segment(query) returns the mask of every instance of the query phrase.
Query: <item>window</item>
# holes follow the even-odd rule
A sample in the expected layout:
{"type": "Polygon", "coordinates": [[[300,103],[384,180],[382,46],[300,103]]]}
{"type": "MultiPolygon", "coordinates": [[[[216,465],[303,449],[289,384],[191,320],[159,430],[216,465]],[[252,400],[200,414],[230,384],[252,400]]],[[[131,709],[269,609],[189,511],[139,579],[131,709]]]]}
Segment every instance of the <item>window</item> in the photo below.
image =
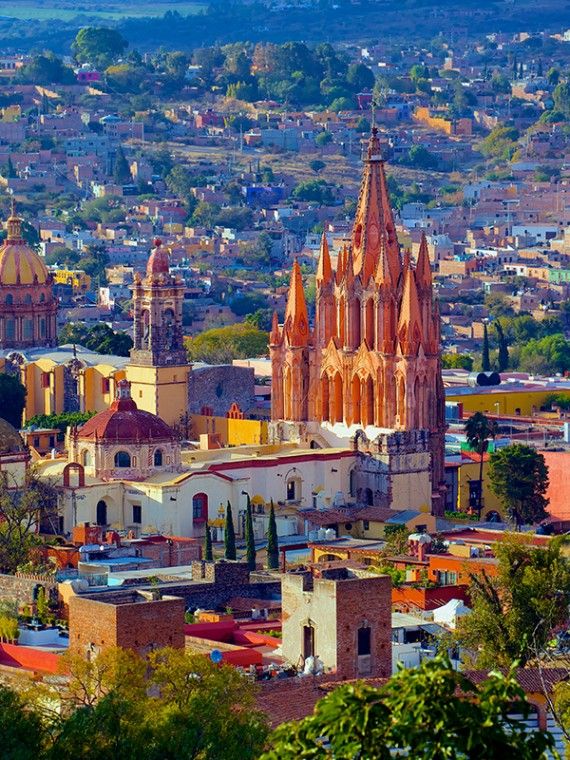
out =
{"type": "Polygon", "coordinates": [[[40,303],[44,303],[45,301],[45,295],[43,292],[40,296],[40,300],[39,298],[40,303]]]}
{"type": "Polygon", "coordinates": [[[294,501],[296,498],[296,480],[291,480],[287,482],[287,493],[286,497],[288,501],[294,501]]]}
{"type": "Polygon", "coordinates": [[[114,460],[114,464],[116,468],[127,468],[131,466],[131,458],[129,453],[125,451],[120,451],[115,454],[114,460]]]}
{"type": "Polygon", "coordinates": [[[55,437],[52,435],[50,435],[49,438],[49,444],[50,448],[56,447],[55,446],[55,437]]]}
{"type": "Polygon", "coordinates": [[[315,628],[311,625],[305,625],[303,628],[303,656],[305,659],[311,656],[314,656],[315,648],[315,628]]]}
{"type": "Polygon", "coordinates": [[[142,524],[142,509],[141,505],[133,504],[132,507],[132,522],[135,524],[142,524]]]}
{"type": "Polygon", "coordinates": [[[199,493],[193,496],[192,502],[193,520],[195,522],[206,522],[208,518],[208,496],[204,493],[199,493]]]}
{"type": "Polygon", "coordinates": [[[92,465],[92,456],[90,451],[88,450],[83,450],[81,453],[81,462],[84,467],[91,467],[92,465]]]}
{"type": "Polygon", "coordinates": [[[50,374],[47,372],[43,372],[41,375],[41,388],[45,389],[50,387],[50,374]]]}
{"type": "Polygon", "coordinates": [[[161,450],[157,449],[154,453],[154,467],[158,467],[162,466],[163,462],[163,455],[161,450]]]}
{"type": "Polygon", "coordinates": [[[364,520],[363,523],[363,528],[365,531],[369,530],[369,522],[368,520],[364,520]]]}
{"type": "Polygon", "coordinates": [[[6,339],[11,340],[15,340],[15,319],[7,319],[5,325],[5,333],[6,339]]]}
{"type": "Polygon", "coordinates": [[[33,439],[33,446],[37,448],[40,444],[40,440],[39,436],[35,436],[33,439]]]}
{"type": "Polygon", "coordinates": [[[354,497],[356,494],[356,488],[355,484],[356,476],[355,470],[351,470],[349,474],[349,490],[350,496],[354,497]]]}
{"type": "Polygon", "coordinates": [[[6,295],[5,302],[8,305],[13,305],[14,301],[13,299],[13,295],[9,293],[9,294],[6,295]]]}
{"type": "Polygon", "coordinates": [[[371,631],[370,627],[362,627],[358,629],[358,640],[357,644],[358,648],[358,656],[363,656],[371,654],[371,631]]]}
{"type": "Polygon", "coordinates": [[[32,298],[31,294],[26,294],[24,298],[24,304],[28,305],[32,304],[32,298]]]}
{"type": "Polygon", "coordinates": [[[33,339],[33,320],[29,319],[24,319],[23,324],[23,338],[29,340],[33,339]]]}
{"type": "Polygon", "coordinates": [[[110,389],[110,379],[106,377],[105,377],[101,379],[101,389],[102,393],[109,393],[110,389]]]}

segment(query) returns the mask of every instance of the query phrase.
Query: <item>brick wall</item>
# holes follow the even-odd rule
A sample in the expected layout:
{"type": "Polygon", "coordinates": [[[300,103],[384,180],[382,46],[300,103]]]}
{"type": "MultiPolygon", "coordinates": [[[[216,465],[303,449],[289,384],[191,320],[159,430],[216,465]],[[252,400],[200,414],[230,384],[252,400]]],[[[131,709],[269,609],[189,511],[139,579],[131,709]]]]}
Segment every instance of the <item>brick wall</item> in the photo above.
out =
{"type": "Polygon", "coordinates": [[[70,650],[83,653],[109,647],[117,646],[145,653],[152,649],[168,646],[179,648],[184,648],[184,616],[185,604],[183,599],[169,595],[157,600],[151,599],[150,592],[122,591],[117,593],[109,592],[95,596],[77,596],[69,599],[69,622],[70,650]]]}

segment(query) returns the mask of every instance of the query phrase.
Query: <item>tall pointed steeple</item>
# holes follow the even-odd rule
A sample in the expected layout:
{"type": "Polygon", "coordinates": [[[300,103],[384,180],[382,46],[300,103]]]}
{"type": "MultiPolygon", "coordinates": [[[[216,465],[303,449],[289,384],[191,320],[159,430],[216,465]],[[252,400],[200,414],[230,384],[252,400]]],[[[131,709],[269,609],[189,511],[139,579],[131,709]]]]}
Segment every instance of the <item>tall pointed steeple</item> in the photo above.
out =
{"type": "Polygon", "coordinates": [[[421,318],[421,310],[416,281],[415,273],[409,265],[407,265],[404,272],[404,281],[402,298],[398,328],[401,350],[404,355],[415,355],[421,342],[423,332],[421,318]]]}
{"type": "Polygon", "coordinates": [[[376,271],[381,248],[380,241],[384,237],[386,245],[386,253],[393,286],[397,284],[401,269],[399,249],[384,168],[384,163],[381,154],[377,128],[373,127],[369,142],[352,237],[352,247],[354,259],[354,274],[361,277],[362,283],[366,284],[376,271]]]}
{"type": "Polygon", "coordinates": [[[332,282],[332,268],[327,237],[325,232],[323,231],[321,242],[320,254],[316,277],[317,284],[322,285],[327,285],[332,282]]]}
{"type": "Polygon", "coordinates": [[[416,267],[416,279],[418,288],[421,292],[427,289],[431,291],[432,285],[432,277],[431,266],[429,258],[428,244],[425,232],[422,232],[416,267]]]}
{"type": "Polygon", "coordinates": [[[270,345],[279,345],[281,338],[281,333],[279,327],[277,311],[273,311],[272,326],[269,339],[270,345]]]}
{"type": "Polygon", "coordinates": [[[301,347],[307,345],[309,336],[307,308],[303,286],[301,270],[296,258],[293,265],[289,292],[285,315],[284,331],[287,336],[289,345],[301,347]]]}

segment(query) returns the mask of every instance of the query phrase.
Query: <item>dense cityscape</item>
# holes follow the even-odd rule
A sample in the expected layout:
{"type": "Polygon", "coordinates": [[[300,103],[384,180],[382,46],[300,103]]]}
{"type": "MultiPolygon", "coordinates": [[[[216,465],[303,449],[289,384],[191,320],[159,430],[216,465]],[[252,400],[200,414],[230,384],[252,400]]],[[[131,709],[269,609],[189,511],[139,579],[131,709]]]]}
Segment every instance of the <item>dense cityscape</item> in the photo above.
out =
{"type": "Polygon", "coordinates": [[[570,609],[570,5],[506,0],[400,0],[211,0],[97,0],[86,10],[72,0],[0,2],[0,757],[8,759],[295,760],[299,758],[561,758],[570,756],[570,609]]]}

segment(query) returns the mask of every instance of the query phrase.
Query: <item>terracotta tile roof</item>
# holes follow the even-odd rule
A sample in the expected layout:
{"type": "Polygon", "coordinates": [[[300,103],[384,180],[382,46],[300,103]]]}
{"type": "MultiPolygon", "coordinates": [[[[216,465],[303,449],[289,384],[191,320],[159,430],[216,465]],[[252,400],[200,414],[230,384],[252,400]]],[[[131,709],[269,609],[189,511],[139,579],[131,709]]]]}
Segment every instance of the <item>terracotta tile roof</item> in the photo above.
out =
{"type": "MultiPolygon", "coordinates": [[[[516,672],[516,680],[522,688],[527,694],[536,693],[551,693],[556,684],[568,679],[570,675],[569,671],[564,668],[545,668],[530,667],[526,668],[519,668],[516,672]]],[[[468,670],[463,673],[470,680],[477,685],[483,682],[489,676],[489,671],[485,670],[468,670]]],[[[504,675],[508,672],[504,669],[499,669],[504,675]]]]}

